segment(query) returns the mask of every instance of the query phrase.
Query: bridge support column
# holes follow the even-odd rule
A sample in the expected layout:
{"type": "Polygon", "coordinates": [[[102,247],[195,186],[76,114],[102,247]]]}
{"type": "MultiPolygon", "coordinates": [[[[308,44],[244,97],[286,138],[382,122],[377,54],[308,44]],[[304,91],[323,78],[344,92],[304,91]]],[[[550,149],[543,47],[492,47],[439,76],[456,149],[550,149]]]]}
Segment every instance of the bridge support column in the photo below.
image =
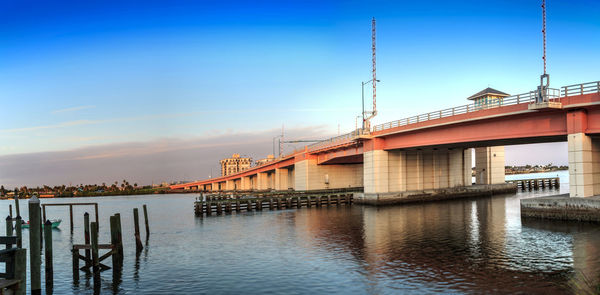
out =
{"type": "Polygon", "coordinates": [[[359,187],[363,186],[363,164],[347,164],[341,165],[337,164],[333,165],[319,165],[316,158],[309,157],[294,164],[294,186],[295,190],[308,190],[327,189],[340,188],[359,187]]]}
{"type": "Polygon", "coordinates": [[[568,134],[568,141],[570,189],[570,197],[588,197],[596,195],[600,195],[600,139],[595,139],[583,133],[568,134]]]}
{"type": "Polygon", "coordinates": [[[475,148],[476,170],[476,184],[496,184],[505,183],[505,169],[504,146],[496,146],[492,147],[475,148]]]}
{"type": "Polygon", "coordinates": [[[264,190],[268,189],[268,186],[267,173],[259,172],[258,174],[257,172],[256,183],[256,189],[259,190],[264,190]]]}
{"type": "Polygon", "coordinates": [[[273,187],[277,190],[287,190],[288,188],[288,173],[289,173],[288,169],[284,168],[277,168],[275,171],[274,175],[275,179],[275,187],[273,187]]]}
{"type": "Polygon", "coordinates": [[[225,190],[231,191],[235,190],[235,185],[234,180],[227,180],[225,183],[225,190]]]}
{"type": "Polygon", "coordinates": [[[251,190],[250,182],[250,178],[246,176],[242,176],[240,182],[240,189],[243,190],[251,190]]]}
{"type": "Polygon", "coordinates": [[[364,175],[363,177],[364,181],[364,193],[385,193],[389,192],[389,152],[382,150],[373,150],[364,153],[364,167],[363,171],[364,175]]]}

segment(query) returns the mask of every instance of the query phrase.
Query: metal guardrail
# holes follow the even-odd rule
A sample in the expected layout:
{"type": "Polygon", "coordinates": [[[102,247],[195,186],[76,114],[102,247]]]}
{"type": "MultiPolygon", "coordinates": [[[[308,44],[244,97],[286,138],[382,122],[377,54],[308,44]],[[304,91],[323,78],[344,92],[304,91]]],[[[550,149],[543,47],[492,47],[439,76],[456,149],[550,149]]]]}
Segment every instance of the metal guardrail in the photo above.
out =
{"type": "MultiPolygon", "coordinates": [[[[373,127],[373,131],[379,131],[422,122],[464,114],[497,107],[533,103],[536,101],[537,91],[529,91],[529,92],[506,97],[501,101],[485,104],[474,103],[427,113],[414,116],[377,125],[373,127]]],[[[547,95],[551,101],[555,101],[562,97],[587,94],[600,92],[600,81],[577,84],[562,87],[558,89],[551,88],[547,89],[547,95]]],[[[369,130],[358,129],[348,133],[334,137],[307,146],[309,151],[317,149],[342,140],[352,140],[357,138],[361,135],[370,134],[369,130]]],[[[288,155],[293,154],[301,150],[296,150],[288,155]]]]}
{"type": "MultiPolygon", "coordinates": [[[[501,102],[481,105],[474,103],[433,112],[423,114],[377,125],[373,127],[373,131],[381,131],[387,129],[418,123],[426,121],[448,117],[456,115],[469,113],[477,111],[496,107],[520,104],[527,104],[535,102],[537,91],[531,91],[526,93],[505,97],[501,102]]],[[[600,92],[600,81],[564,86],[559,89],[549,88],[547,94],[551,101],[555,100],[562,97],[600,92]]]]}
{"type": "Polygon", "coordinates": [[[312,144],[307,146],[309,151],[317,149],[321,147],[326,146],[332,143],[344,140],[353,140],[360,136],[361,135],[370,134],[367,130],[360,128],[351,132],[331,138],[312,144]]]}

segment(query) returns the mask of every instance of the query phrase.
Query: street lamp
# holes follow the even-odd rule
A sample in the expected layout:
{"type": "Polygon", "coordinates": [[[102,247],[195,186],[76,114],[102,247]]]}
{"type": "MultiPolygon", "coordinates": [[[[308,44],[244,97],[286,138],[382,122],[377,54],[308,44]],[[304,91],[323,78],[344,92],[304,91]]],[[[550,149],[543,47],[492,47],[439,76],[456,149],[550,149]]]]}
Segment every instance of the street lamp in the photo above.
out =
{"type": "MultiPolygon", "coordinates": [[[[365,127],[365,115],[364,98],[364,86],[369,83],[373,81],[373,79],[370,80],[365,82],[361,82],[362,94],[362,129],[366,128],[365,127]]],[[[375,80],[376,82],[380,82],[380,80],[375,80]]]]}

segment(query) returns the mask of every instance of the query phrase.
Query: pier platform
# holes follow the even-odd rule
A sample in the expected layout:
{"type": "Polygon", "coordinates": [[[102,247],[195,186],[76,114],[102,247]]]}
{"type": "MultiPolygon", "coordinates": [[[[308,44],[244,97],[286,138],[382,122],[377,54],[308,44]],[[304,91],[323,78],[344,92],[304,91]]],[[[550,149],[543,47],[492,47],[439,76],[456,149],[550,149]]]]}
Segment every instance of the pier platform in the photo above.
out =
{"type": "Polygon", "coordinates": [[[600,196],[596,196],[584,198],[572,198],[567,194],[533,198],[520,200],[521,204],[521,216],[526,217],[546,219],[583,221],[600,222],[600,196]]]}
{"type": "Polygon", "coordinates": [[[501,184],[477,185],[456,187],[452,188],[434,189],[389,193],[354,193],[354,203],[359,204],[372,205],[376,206],[391,205],[420,202],[424,202],[446,200],[470,197],[474,197],[489,196],[498,194],[513,193],[517,191],[517,183],[503,183],[501,184]]]}

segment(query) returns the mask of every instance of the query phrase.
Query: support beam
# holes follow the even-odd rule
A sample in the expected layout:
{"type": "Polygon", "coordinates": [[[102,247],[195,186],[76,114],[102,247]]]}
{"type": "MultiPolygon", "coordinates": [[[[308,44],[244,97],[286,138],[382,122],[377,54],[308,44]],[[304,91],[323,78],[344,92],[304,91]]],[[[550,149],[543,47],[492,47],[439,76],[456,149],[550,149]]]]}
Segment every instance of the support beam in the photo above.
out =
{"type": "Polygon", "coordinates": [[[505,169],[504,146],[496,146],[492,147],[475,148],[476,168],[476,184],[497,184],[505,182],[505,169]]]}
{"type": "Polygon", "coordinates": [[[570,197],[589,197],[600,194],[600,139],[595,139],[583,133],[568,134],[569,171],[570,183],[570,197]]]}

